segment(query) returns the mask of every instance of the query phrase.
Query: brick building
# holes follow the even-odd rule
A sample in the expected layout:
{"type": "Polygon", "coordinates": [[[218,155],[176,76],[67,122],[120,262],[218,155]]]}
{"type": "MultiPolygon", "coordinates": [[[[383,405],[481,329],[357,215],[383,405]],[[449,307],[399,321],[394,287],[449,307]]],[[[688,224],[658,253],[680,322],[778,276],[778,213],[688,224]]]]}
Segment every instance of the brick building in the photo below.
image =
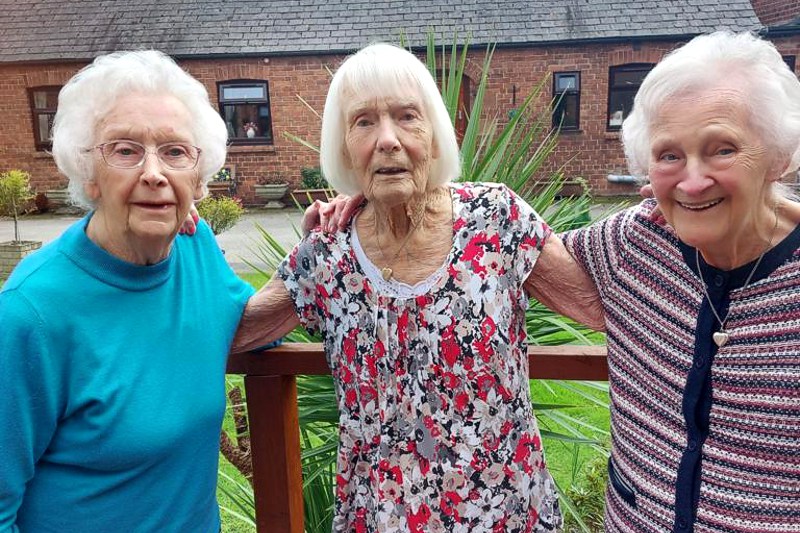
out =
{"type": "Polygon", "coordinates": [[[227,165],[234,169],[238,195],[252,203],[254,183],[299,182],[301,168],[318,164],[315,153],[286,137],[287,133],[317,143],[320,120],[302,101],[321,113],[330,74],[346,54],[372,41],[399,42],[401,31],[412,46],[424,46],[426,32],[432,28],[441,43],[451,43],[454,33],[471,35],[473,46],[467,68],[469,100],[479,78],[486,43],[497,43],[487,96],[487,115],[506,116],[544,76],[551,75],[538,108],[549,109],[552,96],[565,92],[555,116],[563,118],[560,144],[547,169],[563,167],[569,177],[585,177],[598,195],[634,193],[636,187],[623,183],[626,172],[617,131],[643,75],[667,52],[696,34],[722,29],[759,31],[775,42],[791,66],[800,51],[800,0],[693,0],[628,2],[623,0],[547,2],[543,1],[465,0],[455,5],[446,0],[413,1],[305,0],[260,1],[182,0],[131,3],[102,0],[0,0],[0,169],[19,168],[29,171],[38,191],[65,185],[47,151],[50,121],[56,108],[58,88],[96,55],[120,49],[157,48],[174,56],[185,69],[204,83],[227,123],[231,140],[227,165]]]}

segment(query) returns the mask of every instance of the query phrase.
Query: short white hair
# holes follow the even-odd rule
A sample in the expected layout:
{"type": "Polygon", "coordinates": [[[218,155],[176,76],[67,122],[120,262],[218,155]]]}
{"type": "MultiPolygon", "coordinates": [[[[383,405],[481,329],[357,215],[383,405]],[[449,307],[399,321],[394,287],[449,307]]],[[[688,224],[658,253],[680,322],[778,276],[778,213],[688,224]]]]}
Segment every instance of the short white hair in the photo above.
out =
{"type": "Polygon", "coordinates": [[[323,174],[334,189],[346,194],[360,193],[356,175],[346,164],[345,141],[347,123],[344,114],[344,99],[347,94],[366,94],[389,95],[399,86],[411,84],[419,90],[427,116],[431,122],[433,130],[433,141],[438,151],[438,157],[432,160],[427,188],[431,189],[457,179],[460,173],[460,157],[453,124],[435,81],[425,65],[412,54],[403,48],[383,43],[375,43],[367,46],[345,60],[334,75],[328,91],[323,114],[320,147],[320,161],[323,174]]]}
{"type": "Polygon", "coordinates": [[[157,50],[118,52],[100,56],[73,76],[60,91],[53,129],[53,156],[60,171],[69,178],[69,192],[75,204],[91,208],[94,204],[84,191],[84,184],[94,178],[93,158],[85,150],[94,145],[98,122],[110,111],[120,97],[133,93],[173,96],[185,105],[192,119],[192,131],[196,144],[202,150],[197,170],[204,185],[223,166],[226,158],[227,130],[221,116],[210,103],[208,93],[202,84],[182,69],[168,56],[157,50]]]}
{"type": "MultiPolygon", "coordinates": [[[[773,157],[784,158],[789,165],[784,169],[784,175],[797,171],[800,164],[800,82],[784,61],[774,45],[748,32],[736,34],[726,31],[699,36],[665,56],[645,78],[635,98],[633,109],[622,125],[622,139],[631,174],[642,177],[647,174],[650,158],[650,129],[661,108],[673,98],[714,86],[724,79],[742,80],[747,95],[746,103],[753,126],[758,130],[762,142],[774,151],[773,157]]],[[[781,193],[787,192],[779,187],[781,193]]]]}

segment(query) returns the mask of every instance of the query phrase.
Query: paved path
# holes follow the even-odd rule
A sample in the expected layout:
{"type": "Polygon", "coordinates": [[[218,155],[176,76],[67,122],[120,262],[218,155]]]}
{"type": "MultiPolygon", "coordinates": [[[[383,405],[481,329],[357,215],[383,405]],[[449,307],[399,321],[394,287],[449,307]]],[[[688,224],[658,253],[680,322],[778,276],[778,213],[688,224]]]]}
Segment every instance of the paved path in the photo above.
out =
{"type": "MultiPolygon", "coordinates": [[[[218,237],[219,244],[225,251],[228,262],[236,272],[248,272],[252,269],[244,263],[243,259],[255,262],[255,255],[250,251],[259,234],[254,225],[257,223],[269,231],[272,236],[288,250],[299,240],[294,230],[294,226],[298,227],[302,217],[298,210],[289,208],[277,211],[251,210],[246,213],[236,226],[218,237]]],[[[79,217],[70,216],[32,215],[20,219],[20,237],[24,240],[40,240],[47,243],[58,237],[66,227],[75,222],[79,217]]],[[[0,242],[13,239],[14,233],[12,219],[0,218],[0,242]]]]}

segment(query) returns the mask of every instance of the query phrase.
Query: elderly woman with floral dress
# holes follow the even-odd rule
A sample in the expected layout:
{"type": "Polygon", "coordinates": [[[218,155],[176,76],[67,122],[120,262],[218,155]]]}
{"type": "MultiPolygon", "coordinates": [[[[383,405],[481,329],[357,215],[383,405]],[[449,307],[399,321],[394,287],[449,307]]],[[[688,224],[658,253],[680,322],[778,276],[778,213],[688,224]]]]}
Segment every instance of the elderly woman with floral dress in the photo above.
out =
{"type": "MultiPolygon", "coordinates": [[[[386,44],[370,45],[345,61],[333,78],[324,110],[321,144],[321,168],[334,187],[345,193],[363,193],[367,201],[348,230],[329,234],[313,232],[299,244],[282,263],[275,278],[248,303],[234,349],[247,349],[275,338],[299,324],[321,335],[335,382],[340,414],[340,437],[336,483],[335,531],[515,532],[554,531],[562,525],[555,488],[545,464],[540,435],[530,403],[524,314],[531,291],[556,295],[568,288],[580,291],[587,303],[597,301],[589,280],[575,264],[558,279],[584,279],[578,288],[554,281],[544,287],[535,287],[536,273],[568,254],[535,211],[502,185],[449,183],[459,174],[459,157],[453,127],[434,81],[424,65],[407,51],[386,44]]],[[[576,318],[598,324],[599,305],[576,306],[576,318]]]]}

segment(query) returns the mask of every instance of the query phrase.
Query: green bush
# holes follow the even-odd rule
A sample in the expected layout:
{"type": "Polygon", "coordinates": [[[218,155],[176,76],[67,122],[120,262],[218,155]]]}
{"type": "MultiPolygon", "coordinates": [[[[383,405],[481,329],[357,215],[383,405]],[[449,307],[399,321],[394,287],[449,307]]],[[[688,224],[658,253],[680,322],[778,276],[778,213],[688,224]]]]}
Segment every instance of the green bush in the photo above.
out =
{"type": "Polygon", "coordinates": [[[208,223],[213,233],[218,235],[234,226],[245,212],[239,199],[225,196],[213,197],[209,196],[200,201],[196,206],[200,216],[208,223]]]}
{"type": "Polygon", "coordinates": [[[14,229],[15,241],[20,241],[18,226],[18,218],[22,211],[24,205],[34,197],[33,192],[30,187],[30,176],[27,172],[20,170],[10,170],[0,174],[0,215],[11,216],[14,221],[14,229]]]}
{"type": "Polygon", "coordinates": [[[328,189],[330,186],[323,176],[320,167],[305,167],[301,169],[301,188],[306,189],[328,189]]]}
{"type": "Polygon", "coordinates": [[[575,513],[565,513],[565,531],[569,532],[584,531],[603,532],[603,519],[605,507],[605,491],[608,478],[608,452],[595,454],[583,467],[583,477],[566,491],[566,495],[574,505],[575,513]],[[581,527],[580,520],[585,527],[581,527]]]}

